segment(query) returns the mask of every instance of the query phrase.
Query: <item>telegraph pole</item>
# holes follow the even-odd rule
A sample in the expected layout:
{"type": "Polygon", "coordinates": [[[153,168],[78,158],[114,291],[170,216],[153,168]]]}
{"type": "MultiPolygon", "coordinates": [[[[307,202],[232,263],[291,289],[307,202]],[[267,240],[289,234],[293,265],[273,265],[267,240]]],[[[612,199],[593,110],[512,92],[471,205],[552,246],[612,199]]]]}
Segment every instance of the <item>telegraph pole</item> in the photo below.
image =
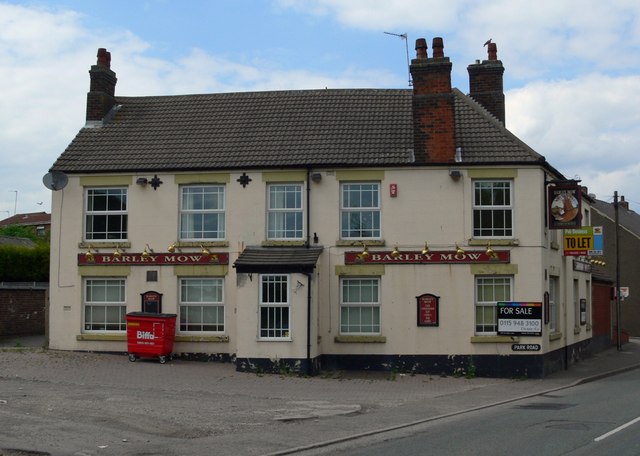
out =
{"type": "Polygon", "coordinates": [[[619,212],[618,193],[616,190],[614,193],[615,229],[615,240],[616,246],[615,250],[616,260],[616,326],[617,351],[622,351],[621,330],[621,314],[620,291],[620,254],[619,231],[619,212]]]}

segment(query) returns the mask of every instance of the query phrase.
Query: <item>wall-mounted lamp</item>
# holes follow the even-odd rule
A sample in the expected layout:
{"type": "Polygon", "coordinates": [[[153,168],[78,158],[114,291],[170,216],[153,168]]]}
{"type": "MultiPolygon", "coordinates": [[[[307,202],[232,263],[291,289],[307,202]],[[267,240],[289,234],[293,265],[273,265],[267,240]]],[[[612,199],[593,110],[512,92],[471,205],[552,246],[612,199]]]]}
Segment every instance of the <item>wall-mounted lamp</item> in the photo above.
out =
{"type": "Polygon", "coordinates": [[[588,260],[592,265],[601,266],[603,267],[606,266],[606,262],[602,260],[594,258],[588,258],[588,260]]]}
{"type": "Polygon", "coordinates": [[[458,170],[451,170],[450,169],[449,174],[452,180],[457,181],[455,182],[459,181],[462,175],[460,171],[458,170]]]}
{"type": "Polygon", "coordinates": [[[429,253],[429,248],[427,242],[425,241],[424,247],[421,252],[424,256],[425,255],[429,253]]]}
{"type": "Polygon", "coordinates": [[[155,252],[150,248],[148,244],[146,244],[145,248],[142,253],[141,256],[145,259],[149,257],[151,253],[155,252]]]}
{"type": "Polygon", "coordinates": [[[136,180],[136,184],[142,186],[146,186],[148,182],[148,179],[144,177],[138,177],[136,180]]]}
{"type": "Polygon", "coordinates": [[[398,246],[396,245],[391,253],[391,256],[394,258],[398,258],[400,255],[400,251],[398,250],[398,246]]]}
{"type": "Polygon", "coordinates": [[[122,256],[122,252],[119,247],[119,245],[117,245],[115,250],[113,254],[113,257],[116,258],[120,258],[122,256]]]}
{"type": "Polygon", "coordinates": [[[174,253],[176,251],[177,247],[176,243],[175,242],[173,243],[167,247],[167,251],[170,253],[174,253]]]}
{"type": "Polygon", "coordinates": [[[312,181],[316,183],[320,183],[322,179],[322,174],[318,172],[314,173],[312,173],[311,176],[310,175],[312,181]]]}
{"type": "Polygon", "coordinates": [[[488,242],[487,245],[485,253],[488,256],[492,259],[496,259],[498,258],[498,254],[491,248],[490,242],[488,242]]]}
{"type": "Polygon", "coordinates": [[[200,245],[201,249],[201,253],[204,255],[208,256],[210,255],[210,251],[205,247],[202,245],[200,245]]]}
{"type": "Polygon", "coordinates": [[[363,251],[357,255],[357,258],[360,260],[364,260],[370,255],[367,248],[366,244],[363,243],[363,251]]]}
{"type": "Polygon", "coordinates": [[[93,249],[92,245],[89,244],[87,248],[87,252],[85,253],[85,257],[88,262],[93,262],[95,261],[95,257],[93,252],[91,250],[93,249]]]}
{"type": "Polygon", "coordinates": [[[458,246],[457,242],[455,245],[456,253],[457,255],[461,255],[465,253],[464,249],[458,246]]]}

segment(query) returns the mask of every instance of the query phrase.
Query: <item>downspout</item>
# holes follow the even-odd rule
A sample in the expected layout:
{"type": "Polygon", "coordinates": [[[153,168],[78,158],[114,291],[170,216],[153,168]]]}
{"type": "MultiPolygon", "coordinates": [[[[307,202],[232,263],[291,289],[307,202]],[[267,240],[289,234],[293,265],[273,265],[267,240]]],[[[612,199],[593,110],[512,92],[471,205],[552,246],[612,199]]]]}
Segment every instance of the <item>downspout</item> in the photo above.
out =
{"type": "MultiPolygon", "coordinates": [[[[311,357],[311,301],[312,297],[311,290],[311,273],[304,273],[307,277],[307,340],[306,355],[307,375],[312,376],[311,357]]],[[[307,167],[306,184],[306,220],[306,247],[310,249],[310,179],[311,169],[307,167]]]]}

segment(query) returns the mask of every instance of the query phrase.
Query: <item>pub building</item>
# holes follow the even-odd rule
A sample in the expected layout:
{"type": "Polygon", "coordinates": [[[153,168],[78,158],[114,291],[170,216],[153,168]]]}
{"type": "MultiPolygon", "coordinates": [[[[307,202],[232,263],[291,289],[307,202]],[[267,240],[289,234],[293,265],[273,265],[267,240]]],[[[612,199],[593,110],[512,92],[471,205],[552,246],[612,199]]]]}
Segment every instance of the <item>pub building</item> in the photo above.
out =
{"type": "Polygon", "coordinates": [[[90,72],[86,123],[49,170],[53,179],[49,347],[61,350],[127,352],[126,314],[146,309],[177,315],[174,355],[186,358],[233,362],[239,371],[278,372],[283,368],[306,375],[332,369],[392,370],[399,372],[541,378],[589,354],[591,331],[591,272],[578,258],[562,254],[562,229],[588,225],[589,197],[575,199],[581,189],[506,128],[502,63],[497,57],[497,43],[489,43],[487,58],[469,65],[469,94],[451,86],[451,64],[441,38],[434,38],[430,48],[425,39],[416,40],[416,56],[411,62],[411,89],[322,89],[164,96],[119,96],[110,53],[101,48],[90,72]],[[555,187],[573,191],[560,206],[550,207],[549,196],[555,187]]]}

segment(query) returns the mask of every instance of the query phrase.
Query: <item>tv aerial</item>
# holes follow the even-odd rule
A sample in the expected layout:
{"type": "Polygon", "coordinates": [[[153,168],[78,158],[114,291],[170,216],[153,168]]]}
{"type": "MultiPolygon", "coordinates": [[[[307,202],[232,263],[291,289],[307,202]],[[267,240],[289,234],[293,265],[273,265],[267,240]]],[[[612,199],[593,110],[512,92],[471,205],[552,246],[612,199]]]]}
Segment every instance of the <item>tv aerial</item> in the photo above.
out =
{"type": "Polygon", "coordinates": [[[65,173],[58,171],[51,171],[44,175],[42,179],[44,185],[47,188],[54,191],[62,190],[66,186],[68,182],[68,177],[65,173]]]}
{"type": "Polygon", "coordinates": [[[410,65],[408,47],[408,37],[407,33],[400,34],[389,32],[382,32],[385,34],[394,36],[398,37],[403,40],[404,40],[405,44],[406,54],[407,65],[408,77],[408,85],[412,87],[412,83],[410,71],[410,65]]]}

